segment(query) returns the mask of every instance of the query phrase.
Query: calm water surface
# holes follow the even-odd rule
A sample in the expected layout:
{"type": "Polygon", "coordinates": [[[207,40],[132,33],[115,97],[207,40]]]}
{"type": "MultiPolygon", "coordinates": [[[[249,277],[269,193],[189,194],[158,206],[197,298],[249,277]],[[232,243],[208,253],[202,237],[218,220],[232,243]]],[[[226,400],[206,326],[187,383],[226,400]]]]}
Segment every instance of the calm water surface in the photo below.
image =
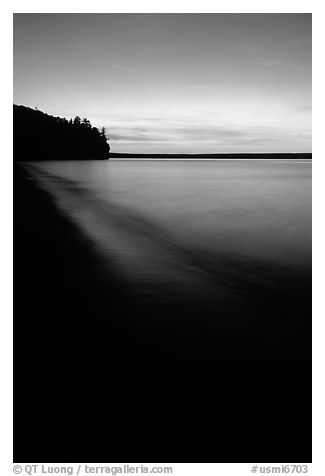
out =
{"type": "MultiPolygon", "coordinates": [[[[42,171],[71,182],[78,186],[80,203],[72,200],[77,191],[71,189],[71,196],[66,195],[60,204],[71,214],[83,222],[84,227],[88,219],[89,231],[112,250],[129,256],[124,258],[131,260],[132,253],[138,253],[138,258],[145,267],[144,259],[158,259],[160,254],[172,247],[196,250],[203,254],[214,256],[219,255],[240,256],[293,267],[298,271],[310,266],[311,252],[311,163],[282,161],[248,161],[244,160],[222,161],[165,161],[111,160],[107,162],[50,162],[36,166],[42,171]],[[81,201],[82,191],[86,192],[81,201]]],[[[56,182],[58,196],[62,187],[67,184],[56,182]]]]}
{"type": "MultiPolygon", "coordinates": [[[[311,164],[303,162],[275,161],[127,161],[111,160],[107,162],[52,162],[32,166],[31,170],[39,184],[51,193],[60,209],[81,229],[95,247],[108,271],[121,278],[122,289],[128,291],[119,298],[130,303],[129,321],[136,326],[140,342],[154,342],[154,350],[147,351],[152,360],[158,351],[158,362],[169,362],[166,369],[174,368],[173,381],[179,392],[179,408],[183,408],[186,401],[199,412],[206,407],[210,413],[216,404],[228,406],[264,404],[257,393],[248,391],[247,383],[258,379],[270,406],[306,405],[307,397],[302,393],[298,399],[289,390],[285,395],[269,382],[309,378],[309,360],[311,299],[311,164]],[[210,375],[217,375],[225,392],[220,393],[210,375]],[[203,384],[205,394],[193,393],[193,378],[198,390],[203,384]],[[187,375],[187,384],[179,382],[179,375],[187,375]]],[[[109,302],[110,292],[108,284],[107,297],[109,302]]]]}
{"type": "MultiPolygon", "coordinates": [[[[53,362],[52,373],[46,369],[37,381],[47,380],[49,389],[53,390],[53,375],[65,376],[66,385],[56,384],[58,409],[52,420],[60,441],[61,408],[66,409],[64,415],[73,414],[76,442],[84,449],[85,430],[91,435],[93,448],[113,448],[112,455],[131,447],[136,459],[143,449],[162,450],[174,460],[173,449],[185,448],[183,461],[191,451],[196,462],[212,458],[233,458],[234,447],[237,461],[247,461],[243,448],[255,452],[258,447],[264,461],[269,460],[268,447],[283,461],[305,453],[309,459],[311,347],[311,165],[305,162],[240,160],[226,161],[165,161],[111,160],[98,162],[54,162],[26,165],[39,186],[49,192],[61,212],[76,225],[62,228],[62,241],[54,252],[43,243],[43,254],[35,261],[46,260],[39,280],[44,279],[45,296],[41,302],[36,334],[45,345],[26,369],[39,366],[39,355],[47,354],[47,362],[53,362]],[[67,255],[75,243],[78,266],[67,255]],[[271,429],[270,437],[255,431],[261,427],[271,429]],[[69,245],[65,248],[63,236],[67,236],[69,245]],[[57,268],[53,264],[56,254],[59,258],[57,268]],[[277,430],[286,427],[282,437],[277,430]],[[80,384],[85,396],[80,399],[80,384]],[[98,421],[104,430],[98,433],[98,421]],[[288,454],[288,444],[295,450],[288,454]]],[[[33,309],[37,300],[37,287],[29,297],[33,309]]],[[[22,316],[25,323],[25,305],[22,299],[22,316]]],[[[48,411],[44,391],[44,415],[48,411]]]]}

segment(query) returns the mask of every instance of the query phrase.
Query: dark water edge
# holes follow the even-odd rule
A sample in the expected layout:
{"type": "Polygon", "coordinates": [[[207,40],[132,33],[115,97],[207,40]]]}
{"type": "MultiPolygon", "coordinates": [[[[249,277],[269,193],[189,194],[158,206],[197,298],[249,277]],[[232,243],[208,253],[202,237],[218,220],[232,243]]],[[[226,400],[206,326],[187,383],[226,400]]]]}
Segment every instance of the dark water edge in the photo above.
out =
{"type": "MultiPolygon", "coordinates": [[[[14,166],[15,331],[15,435],[14,462],[158,462],[311,462],[311,278],[309,273],[299,277],[290,269],[272,269],[272,276],[278,272],[277,285],[260,287],[245,281],[250,263],[241,263],[236,280],[242,280],[248,302],[246,307],[227,309],[227,319],[233,322],[246,322],[245,331],[239,333],[223,324],[225,312],[222,306],[204,307],[200,303],[188,305],[168,299],[158,303],[140,301],[130,287],[105,264],[98,248],[58,210],[49,193],[40,189],[25,168],[14,166]]],[[[269,265],[258,269],[261,281],[270,274],[269,265]]]]}

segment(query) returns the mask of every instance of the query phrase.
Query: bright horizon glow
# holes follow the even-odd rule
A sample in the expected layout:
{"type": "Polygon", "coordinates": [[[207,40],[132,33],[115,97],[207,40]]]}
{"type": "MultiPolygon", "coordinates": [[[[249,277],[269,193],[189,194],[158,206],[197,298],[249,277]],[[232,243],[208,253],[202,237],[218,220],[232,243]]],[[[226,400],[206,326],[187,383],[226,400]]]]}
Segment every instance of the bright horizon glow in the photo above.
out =
{"type": "Polygon", "coordinates": [[[94,125],[107,128],[112,152],[149,153],[311,152],[311,14],[14,14],[14,102],[39,109],[47,113],[68,118],[74,116],[88,117],[94,125]]]}

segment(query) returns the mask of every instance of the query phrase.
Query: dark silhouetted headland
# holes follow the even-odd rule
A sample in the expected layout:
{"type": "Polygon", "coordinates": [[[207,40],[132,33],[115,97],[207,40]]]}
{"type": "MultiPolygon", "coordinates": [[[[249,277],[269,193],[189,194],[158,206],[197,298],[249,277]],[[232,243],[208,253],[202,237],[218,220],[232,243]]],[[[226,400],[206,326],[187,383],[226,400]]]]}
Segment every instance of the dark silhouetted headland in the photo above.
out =
{"type": "Polygon", "coordinates": [[[34,109],[23,106],[14,105],[13,112],[14,159],[18,161],[66,160],[76,159],[81,160],[95,160],[108,159],[110,148],[106,137],[104,128],[100,131],[95,127],[93,127],[87,118],[82,119],[78,116],[69,120],[59,117],[55,117],[34,109]]]}

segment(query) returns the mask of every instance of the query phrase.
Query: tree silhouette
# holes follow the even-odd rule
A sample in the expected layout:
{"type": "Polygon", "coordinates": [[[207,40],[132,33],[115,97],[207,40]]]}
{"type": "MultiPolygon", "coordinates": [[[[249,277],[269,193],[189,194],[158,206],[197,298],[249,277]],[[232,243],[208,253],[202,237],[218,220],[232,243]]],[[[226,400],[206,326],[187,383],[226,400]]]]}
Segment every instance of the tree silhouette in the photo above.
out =
{"type": "Polygon", "coordinates": [[[100,130],[100,132],[101,136],[106,138],[106,128],[104,127],[103,126],[100,130]]]}
{"type": "Polygon", "coordinates": [[[81,124],[89,128],[91,128],[91,124],[89,120],[87,118],[83,118],[81,122],[81,124]]]}
{"type": "Polygon", "coordinates": [[[100,131],[95,127],[93,127],[87,118],[81,119],[78,115],[73,119],[68,120],[64,118],[56,117],[46,114],[38,110],[32,109],[27,107],[14,105],[14,112],[13,116],[14,120],[13,128],[14,138],[14,160],[18,161],[41,160],[63,160],[76,159],[81,160],[104,159],[108,159],[110,147],[107,141],[105,127],[100,131]]]}

